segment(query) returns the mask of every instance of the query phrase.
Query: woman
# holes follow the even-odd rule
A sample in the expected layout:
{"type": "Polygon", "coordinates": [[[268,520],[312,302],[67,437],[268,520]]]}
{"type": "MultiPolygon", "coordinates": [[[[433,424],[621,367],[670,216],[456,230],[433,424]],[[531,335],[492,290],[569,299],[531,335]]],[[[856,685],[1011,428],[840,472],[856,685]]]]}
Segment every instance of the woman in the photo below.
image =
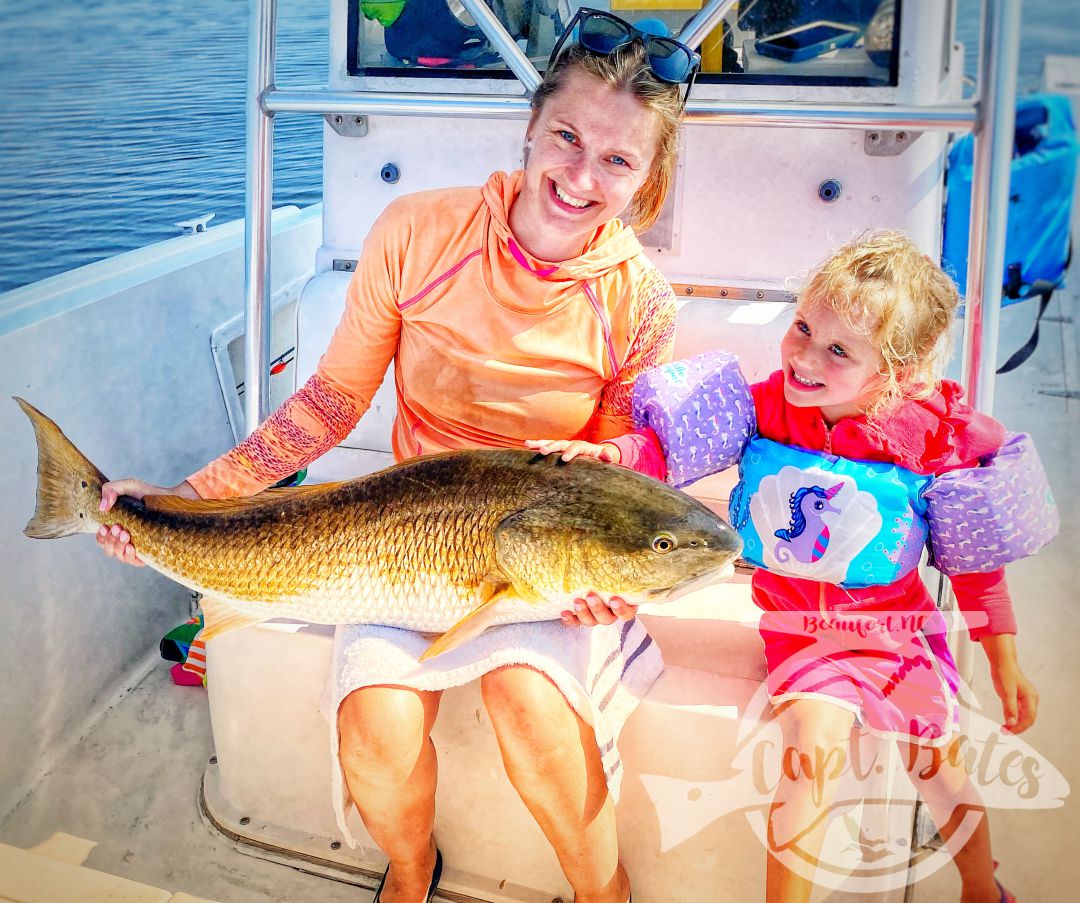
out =
{"type": "MultiPolygon", "coordinates": [[[[348,291],[345,314],[316,374],[245,442],[170,490],[131,479],[105,484],[102,507],[108,509],[118,496],[164,493],[203,498],[245,495],[260,491],[338,444],[368,407],[390,361],[394,360],[398,404],[392,444],[397,460],[450,449],[521,446],[531,436],[603,439],[627,432],[631,386],[639,373],[671,358],[675,301],[669,285],[645,257],[634,232],[616,218],[629,207],[639,230],[655,221],[670,185],[683,103],[679,84],[691,78],[697,56],[681,45],[649,37],[609,14],[580,14],[579,43],[556,50],[532,102],[523,172],[494,174],[482,188],[447,189],[403,197],[392,203],[373,226],[348,291]]],[[[364,626],[339,629],[336,639],[331,718],[345,784],[370,834],[391,860],[378,897],[384,903],[412,903],[432,897],[442,864],[432,837],[437,764],[430,734],[443,688],[479,677],[509,778],[552,845],[579,903],[625,903],[630,881],[618,861],[613,798],[620,774],[613,737],[662,664],[627,603],[590,594],[558,623],[509,625],[418,669],[415,657],[426,641],[409,631],[364,626]],[[623,630],[573,631],[566,626],[609,624],[620,618],[628,622],[623,630]]],[[[140,563],[127,533],[116,525],[98,535],[106,553],[129,563],[140,563]]]]}

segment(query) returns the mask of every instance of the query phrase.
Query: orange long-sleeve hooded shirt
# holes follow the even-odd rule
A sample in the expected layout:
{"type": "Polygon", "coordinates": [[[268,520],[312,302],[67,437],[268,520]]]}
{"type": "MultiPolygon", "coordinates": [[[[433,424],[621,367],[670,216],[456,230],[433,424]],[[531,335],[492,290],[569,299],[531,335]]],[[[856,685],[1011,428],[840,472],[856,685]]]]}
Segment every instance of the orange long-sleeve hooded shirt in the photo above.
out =
{"type": "Polygon", "coordinates": [[[473,447],[517,447],[530,438],[585,438],[596,442],[630,430],[630,389],[640,372],[670,360],[674,341],[675,306],[672,288],[645,256],[635,233],[616,219],[597,230],[580,257],[556,263],[532,259],[514,240],[508,225],[510,209],[521,187],[522,173],[498,173],[481,188],[446,189],[409,195],[390,204],[371,229],[347,293],[344,315],[314,375],[244,442],[187,479],[202,498],[251,495],[304,466],[345,439],[369,405],[392,359],[395,365],[397,411],[391,437],[395,458],[473,447]]]}

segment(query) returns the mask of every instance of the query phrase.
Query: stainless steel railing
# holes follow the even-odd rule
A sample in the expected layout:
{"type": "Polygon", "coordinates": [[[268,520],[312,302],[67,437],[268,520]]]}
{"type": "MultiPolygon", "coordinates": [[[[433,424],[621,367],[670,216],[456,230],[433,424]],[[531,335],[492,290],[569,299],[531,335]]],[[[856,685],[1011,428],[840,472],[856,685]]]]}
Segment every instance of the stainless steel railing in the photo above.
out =
{"type": "MultiPolygon", "coordinates": [[[[975,102],[923,106],[690,100],[686,119],[690,125],[932,130],[974,133],[975,141],[962,379],[971,403],[987,412],[992,406],[1011,157],[1015,114],[1015,81],[1019,54],[1020,0],[983,0],[978,90],[975,102]]],[[[245,245],[245,421],[248,434],[268,415],[269,379],[266,365],[270,355],[270,219],[273,173],[273,116],[279,113],[444,116],[480,118],[528,118],[528,97],[332,91],[318,88],[277,89],[274,84],[276,0],[250,0],[247,108],[247,177],[245,245]]],[[[481,0],[461,0],[529,92],[539,83],[539,74],[481,0]]],[[[688,26],[687,33],[699,43],[730,4],[722,0],[712,0],[688,26]]]]}
{"type": "Polygon", "coordinates": [[[244,399],[245,435],[249,435],[268,415],[271,306],[271,223],[273,180],[273,114],[264,108],[264,97],[274,86],[276,24],[276,0],[250,0],[246,112],[246,184],[245,207],[245,309],[244,376],[246,389],[244,399]]]}
{"type": "MultiPolygon", "coordinates": [[[[977,119],[976,106],[971,103],[942,104],[933,106],[764,102],[691,99],[687,107],[687,124],[693,125],[906,129],[926,131],[968,132],[974,127],[977,119]]],[[[357,93],[316,88],[275,89],[265,92],[262,104],[268,113],[288,113],[429,116],[480,118],[527,119],[530,111],[528,98],[508,95],[417,94],[406,92],[369,92],[357,93]]]]}
{"type": "Polygon", "coordinates": [[[993,407],[1009,198],[1010,171],[1015,131],[1016,77],[1019,63],[1019,37],[1021,25],[1021,0],[984,0],[977,91],[978,119],[975,132],[967,286],[965,308],[962,381],[969,403],[988,414],[993,407]]]}

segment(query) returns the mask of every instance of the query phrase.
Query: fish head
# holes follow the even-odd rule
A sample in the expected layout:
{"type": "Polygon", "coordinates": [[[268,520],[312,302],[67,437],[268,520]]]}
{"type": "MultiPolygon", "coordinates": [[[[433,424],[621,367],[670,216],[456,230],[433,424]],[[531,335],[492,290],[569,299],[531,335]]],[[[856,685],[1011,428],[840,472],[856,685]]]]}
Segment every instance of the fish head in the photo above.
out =
{"type": "Polygon", "coordinates": [[[603,587],[597,581],[607,574],[615,592],[630,601],[664,601],[702,584],[729,578],[733,572],[733,563],[743,548],[740,537],[724,519],[690,496],[659,483],[656,492],[647,492],[614,519],[598,520],[580,546],[581,571],[591,577],[590,586],[603,587]]]}
{"type": "Polygon", "coordinates": [[[659,601],[674,590],[709,576],[716,580],[728,576],[743,545],[736,531],[724,520],[695,499],[659,481],[624,468],[578,458],[553,470],[552,491],[500,527],[503,548],[514,547],[519,556],[518,565],[504,557],[503,565],[520,587],[524,572],[535,596],[549,598],[591,591],[615,594],[634,602],[659,601]]]}

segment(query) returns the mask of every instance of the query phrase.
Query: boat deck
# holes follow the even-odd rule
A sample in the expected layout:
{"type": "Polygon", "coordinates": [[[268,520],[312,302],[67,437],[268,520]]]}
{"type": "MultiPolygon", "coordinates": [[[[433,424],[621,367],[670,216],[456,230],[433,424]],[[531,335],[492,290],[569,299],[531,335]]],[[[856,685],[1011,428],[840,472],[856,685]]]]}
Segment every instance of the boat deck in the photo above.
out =
{"type": "Polygon", "coordinates": [[[102,717],[0,827],[0,842],[23,847],[35,845],[59,830],[98,842],[84,865],[143,883],[228,903],[305,903],[309,901],[364,903],[373,897],[371,892],[237,852],[230,842],[202,822],[197,803],[204,766],[214,751],[206,695],[201,687],[176,687],[169,676],[169,663],[159,660],[102,717]]]}
{"type": "MultiPolygon", "coordinates": [[[[98,842],[85,863],[88,867],[164,888],[230,903],[365,902],[372,891],[300,872],[292,867],[244,855],[202,821],[197,804],[202,771],[213,750],[205,691],[172,685],[166,661],[148,659],[145,675],[117,699],[0,826],[0,842],[27,848],[60,830],[98,842]]],[[[995,413],[1013,429],[1028,431],[1035,437],[1061,509],[1062,536],[1040,556],[1010,566],[1010,577],[1020,629],[1021,665],[1042,693],[1039,721],[1024,738],[1072,784],[1080,780],[1080,727],[1073,714],[1080,681],[1080,659],[1073,654],[1071,623],[1080,570],[1073,539],[1080,531],[1080,481],[1075,472],[1080,434],[1080,324],[1072,320],[1080,299],[1080,267],[1074,264],[1070,288],[1058,293],[1043,319],[1041,343],[1031,361],[997,381],[995,413]]],[[[1080,835],[1080,808],[1067,804],[1054,810],[992,810],[992,830],[1003,881],[1024,901],[1070,898],[1080,877],[1074,839],[1080,835]]],[[[1037,304],[1033,302],[1007,308],[1002,314],[1002,360],[1029,335],[1037,304]]],[[[952,901],[960,898],[954,870],[943,869],[915,887],[915,901],[952,901]]],[[[976,657],[974,692],[994,718],[999,711],[983,659],[976,657]]],[[[764,856],[764,850],[729,851],[736,856],[764,856]]]]}

